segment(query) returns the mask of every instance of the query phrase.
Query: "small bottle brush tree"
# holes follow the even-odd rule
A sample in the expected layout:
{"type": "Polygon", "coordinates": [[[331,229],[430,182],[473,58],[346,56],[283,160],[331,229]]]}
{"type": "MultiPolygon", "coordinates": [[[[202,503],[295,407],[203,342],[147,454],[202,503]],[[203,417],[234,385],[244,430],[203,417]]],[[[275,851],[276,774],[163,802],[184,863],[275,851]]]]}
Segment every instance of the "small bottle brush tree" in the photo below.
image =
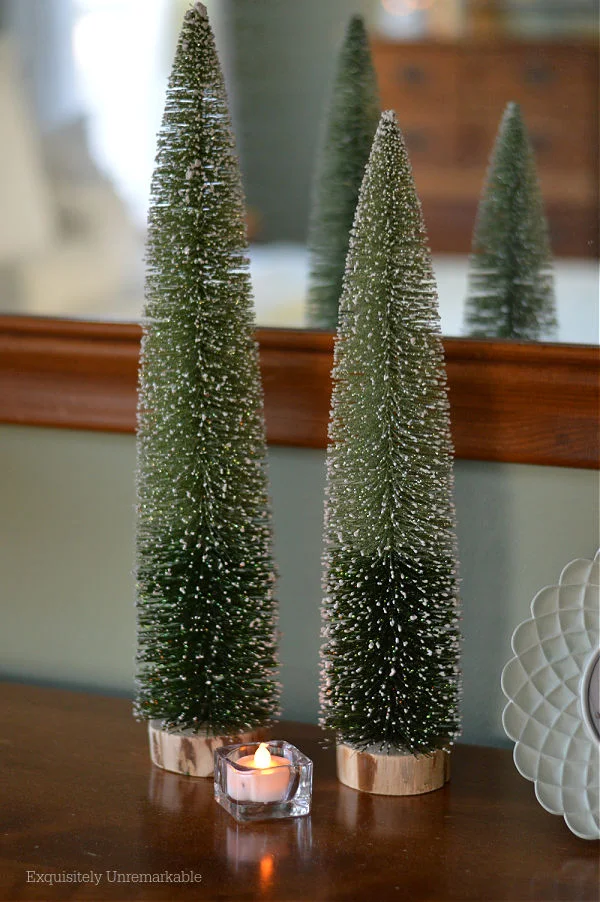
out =
{"type": "Polygon", "coordinates": [[[360,187],[380,114],[376,76],[373,66],[365,27],[361,16],[354,16],[351,20],[339,55],[328,113],[325,121],[314,187],[308,238],[310,269],[307,309],[307,325],[314,328],[333,330],[337,326],[338,311],[349,239],[360,187]]]}
{"type": "Polygon", "coordinates": [[[423,220],[405,145],[392,111],[382,115],[360,193],[346,269],[334,359],[332,408],[327,466],[321,702],[322,725],[335,730],[338,740],[354,749],[415,755],[445,748],[457,733],[459,696],[456,554],[452,459],[448,403],[435,283],[423,220]]]}
{"type": "Polygon", "coordinates": [[[198,2],[186,13],[169,83],[153,181],[148,234],[146,300],[140,383],[138,442],[137,595],[139,664],[136,712],[141,719],[160,719],[165,729],[182,728],[227,736],[265,724],[277,713],[279,688],[275,680],[276,652],[270,517],[267,497],[264,421],[246,246],[243,196],[223,81],[205,8],[198,2]]]}
{"type": "Polygon", "coordinates": [[[535,340],[552,337],[556,324],[551,252],[542,196],[537,176],[534,155],[518,105],[510,102],[506,108],[495,144],[478,212],[473,241],[465,319],[467,334],[476,337],[493,337],[506,339],[535,340]]]}

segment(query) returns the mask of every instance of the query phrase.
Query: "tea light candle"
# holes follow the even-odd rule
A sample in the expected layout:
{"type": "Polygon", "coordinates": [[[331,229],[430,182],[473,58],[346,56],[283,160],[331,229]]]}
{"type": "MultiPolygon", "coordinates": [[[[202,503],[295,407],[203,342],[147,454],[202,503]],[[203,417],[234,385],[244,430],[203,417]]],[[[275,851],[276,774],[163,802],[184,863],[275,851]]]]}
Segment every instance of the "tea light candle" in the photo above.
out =
{"type": "Polygon", "coordinates": [[[240,823],[287,818],[301,818],[311,812],[313,762],[291,743],[281,740],[272,740],[268,743],[253,743],[224,746],[214,750],[214,793],[216,802],[240,823]]]}
{"type": "Polygon", "coordinates": [[[247,801],[263,803],[283,800],[287,796],[290,780],[290,767],[293,763],[287,758],[276,755],[271,755],[266,743],[261,743],[254,754],[241,757],[236,763],[240,767],[244,767],[249,769],[246,773],[230,767],[227,774],[227,792],[230,797],[238,802],[247,801]]]}

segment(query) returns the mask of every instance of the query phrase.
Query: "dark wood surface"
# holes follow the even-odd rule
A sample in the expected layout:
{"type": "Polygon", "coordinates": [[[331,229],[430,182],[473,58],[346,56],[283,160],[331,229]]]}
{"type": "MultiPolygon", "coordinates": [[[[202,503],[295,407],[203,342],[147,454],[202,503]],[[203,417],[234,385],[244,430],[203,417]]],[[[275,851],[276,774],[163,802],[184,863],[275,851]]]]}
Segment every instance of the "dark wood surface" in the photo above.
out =
{"type": "Polygon", "coordinates": [[[365,795],[341,785],[335,778],[333,747],[323,748],[318,727],[284,722],[276,727],[277,737],[290,740],[314,760],[313,812],[308,818],[240,826],[214,802],[212,780],[181,777],[158,770],[150,764],[144,727],[133,720],[129,701],[5,683],[0,688],[0,899],[6,902],[25,899],[36,900],[266,900],[312,902],[316,900],[355,900],[361,902],[465,900],[519,902],[526,900],[596,900],[598,888],[598,844],[575,838],[560,817],[549,815],[536,802],[532,785],[518,775],[508,751],[458,745],[453,754],[451,782],[442,789],[421,797],[401,798],[365,795]],[[200,884],[109,883],[112,874],[175,874],[184,871],[202,875],[200,884]],[[48,884],[27,881],[27,871],[46,875],[101,874],[101,883],[48,884]]]}
{"type": "MultiPolygon", "coordinates": [[[[592,346],[478,341],[446,338],[445,346],[455,451],[458,458],[560,466],[596,468],[600,463],[599,437],[600,349],[592,346]]],[[[138,355],[141,330],[136,324],[97,323],[55,319],[0,316],[0,423],[133,433],[135,428],[138,355]]],[[[260,349],[268,441],[272,444],[325,448],[330,404],[333,335],[303,330],[259,329],[257,333],[260,349]]]]}

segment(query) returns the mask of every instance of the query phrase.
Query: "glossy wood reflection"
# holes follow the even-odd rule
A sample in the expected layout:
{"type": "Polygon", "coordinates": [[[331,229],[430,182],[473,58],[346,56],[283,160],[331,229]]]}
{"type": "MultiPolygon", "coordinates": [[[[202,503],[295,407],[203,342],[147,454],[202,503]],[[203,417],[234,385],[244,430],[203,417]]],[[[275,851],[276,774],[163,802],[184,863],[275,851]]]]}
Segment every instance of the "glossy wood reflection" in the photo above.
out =
{"type": "Polygon", "coordinates": [[[444,788],[424,796],[401,798],[361,794],[340,784],[335,777],[334,747],[323,748],[321,731],[317,727],[283,722],[275,729],[278,738],[289,739],[315,761],[313,812],[309,818],[240,826],[214,802],[212,780],[181,777],[151,766],[145,728],[133,720],[129,701],[44,689],[4,684],[0,702],[0,763],[4,777],[0,810],[0,899],[5,900],[232,900],[386,900],[390,899],[429,900],[596,900],[598,872],[597,844],[574,838],[560,818],[547,814],[536,802],[532,786],[517,774],[508,751],[459,746],[453,754],[453,778],[444,788]],[[148,884],[116,882],[119,875],[193,872],[202,878],[197,884],[148,884]],[[27,870],[41,874],[90,873],[101,875],[101,883],[47,885],[27,881],[27,870]]]}

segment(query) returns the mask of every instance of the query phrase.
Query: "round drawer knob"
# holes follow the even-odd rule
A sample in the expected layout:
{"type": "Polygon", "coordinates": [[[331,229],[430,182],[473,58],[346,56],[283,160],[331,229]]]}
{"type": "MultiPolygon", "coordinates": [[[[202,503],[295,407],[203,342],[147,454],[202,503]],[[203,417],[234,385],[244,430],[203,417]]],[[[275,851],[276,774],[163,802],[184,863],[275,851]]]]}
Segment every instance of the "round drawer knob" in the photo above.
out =
{"type": "Polygon", "coordinates": [[[408,65],[398,68],[398,80],[403,83],[416,86],[425,83],[427,80],[426,72],[421,67],[413,65],[408,65]]]}

